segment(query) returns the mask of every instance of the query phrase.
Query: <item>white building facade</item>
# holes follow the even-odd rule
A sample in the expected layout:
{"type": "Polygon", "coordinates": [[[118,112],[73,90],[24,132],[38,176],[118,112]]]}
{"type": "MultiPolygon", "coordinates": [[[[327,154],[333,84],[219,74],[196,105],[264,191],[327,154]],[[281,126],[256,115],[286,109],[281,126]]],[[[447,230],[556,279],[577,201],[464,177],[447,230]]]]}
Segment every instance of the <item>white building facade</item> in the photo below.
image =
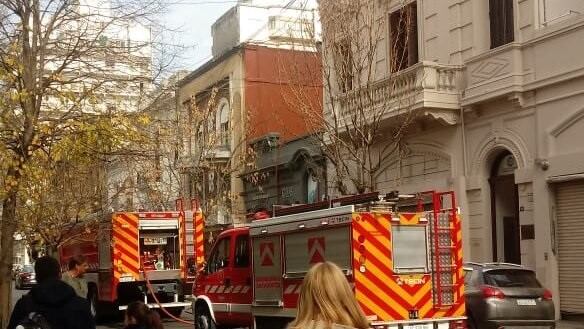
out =
{"type": "Polygon", "coordinates": [[[298,49],[303,45],[309,46],[313,44],[313,39],[320,39],[320,26],[318,16],[316,0],[240,0],[238,4],[221,16],[212,26],[212,35],[213,41],[212,54],[215,58],[236,46],[243,43],[254,44],[276,48],[291,48],[298,49]]]}
{"type": "MultiPolygon", "coordinates": [[[[150,105],[153,90],[152,77],[154,76],[152,60],[153,56],[153,40],[151,28],[139,14],[124,14],[121,8],[110,0],[80,0],[72,3],[74,15],[70,24],[64,25],[56,37],[63,36],[66,40],[68,34],[72,35],[74,41],[78,38],[93,41],[92,50],[79,58],[78,65],[71,67],[69,74],[81,75],[80,82],[72,85],[74,91],[79,92],[93,88],[92,95],[81,104],[81,110],[86,113],[105,114],[115,116],[136,113],[150,105]]],[[[121,156],[108,156],[103,163],[97,164],[100,179],[104,187],[103,206],[104,211],[130,211],[144,208],[144,199],[141,195],[139,187],[143,180],[143,173],[139,170],[142,158],[123,155],[121,156]]]]}
{"type": "Polygon", "coordinates": [[[406,139],[408,151],[404,157],[385,163],[375,182],[378,189],[384,192],[398,190],[404,193],[431,190],[456,190],[463,218],[464,257],[466,261],[519,263],[535,270],[541,282],[553,291],[558,315],[584,314],[584,286],[579,281],[584,275],[584,166],[584,72],[584,3],[580,1],[545,0],[434,0],[375,2],[380,21],[388,31],[380,42],[385,45],[379,48],[375,70],[378,81],[374,88],[381,88],[388,80],[411,81],[400,85],[416,96],[412,109],[420,115],[412,124],[406,139]],[[390,73],[391,56],[387,46],[391,40],[391,14],[404,6],[414,7],[417,43],[413,45],[417,58],[397,73],[390,73]]]}

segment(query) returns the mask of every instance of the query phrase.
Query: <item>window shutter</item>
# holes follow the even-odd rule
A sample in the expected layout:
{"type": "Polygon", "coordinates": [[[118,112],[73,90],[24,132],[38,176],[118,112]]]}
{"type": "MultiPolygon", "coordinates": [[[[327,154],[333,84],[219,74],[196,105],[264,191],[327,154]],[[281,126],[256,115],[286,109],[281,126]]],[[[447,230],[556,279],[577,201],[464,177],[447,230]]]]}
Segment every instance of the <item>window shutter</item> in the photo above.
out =
{"type": "Polygon", "coordinates": [[[502,0],[504,1],[503,8],[504,8],[505,32],[504,44],[506,44],[514,41],[514,33],[513,10],[513,0],[502,0]]]}
{"type": "Polygon", "coordinates": [[[408,8],[408,15],[409,19],[408,23],[408,62],[409,66],[416,64],[418,61],[418,37],[417,14],[417,5],[414,1],[408,8]]]}
{"type": "Polygon", "coordinates": [[[514,41],[513,5],[513,0],[489,0],[490,33],[491,41],[491,49],[514,41]]]}
{"type": "Polygon", "coordinates": [[[499,18],[500,13],[498,9],[500,1],[498,0],[489,0],[489,11],[490,25],[490,29],[491,49],[499,46],[500,42],[498,38],[499,34],[500,23],[499,18]]]}

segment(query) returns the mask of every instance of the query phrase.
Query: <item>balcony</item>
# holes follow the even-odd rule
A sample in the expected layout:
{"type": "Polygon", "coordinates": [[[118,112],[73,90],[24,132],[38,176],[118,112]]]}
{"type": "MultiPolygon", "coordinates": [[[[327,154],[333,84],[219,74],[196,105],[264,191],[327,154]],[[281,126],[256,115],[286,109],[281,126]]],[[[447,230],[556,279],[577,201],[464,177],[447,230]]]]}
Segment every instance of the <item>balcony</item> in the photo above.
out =
{"type": "Polygon", "coordinates": [[[384,119],[393,117],[409,110],[421,111],[422,115],[429,115],[448,124],[453,124],[457,123],[461,96],[463,72],[463,66],[438,64],[434,62],[424,61],[372,84],[368,87],[352,91],[337,98],[336,109],[340,111],[340,118],[347,118],[361,111],[380,114],[382,110],[384,119]]]}
{"type": "Polygon", "coordinates": [[[206,154],[207,159],[220,160],[226,161],[230,159],[232,154],[231,151],[230,141],[231,135],[228,131],[221,131],[209,134],[209,139],[207,147],[207,150],[203,150],[206,154]]]}
{"type": "Polygon", "coordinates": [[[465,79],[467,83],[462,102],[463,106],[467,106],[503,96],[522,92],[526,77],[527,79],[532,72],[523,68],[522,51],[520,43],[510,43],[469,59],[465,62],[466,66],[465,79]]]}

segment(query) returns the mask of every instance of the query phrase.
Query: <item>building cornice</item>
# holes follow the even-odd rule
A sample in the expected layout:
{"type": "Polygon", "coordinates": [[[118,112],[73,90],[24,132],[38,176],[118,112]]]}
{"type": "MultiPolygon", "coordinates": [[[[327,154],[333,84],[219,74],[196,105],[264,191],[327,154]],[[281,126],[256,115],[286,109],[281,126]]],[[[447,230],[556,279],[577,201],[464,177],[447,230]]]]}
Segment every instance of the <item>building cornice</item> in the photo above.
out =
{"type": "Polygon", "coordinates": [[[203,64],[195,70],[190,73],[185,77],[178,82],[177,85],[180,88],[191,82],[212,69],[218,65],[222,63],[233,55],[238,53],[241,49],[245,48],[246,44],[242,43],[232,48],[218,57],[210,59],[210,60],[203,64]]]}

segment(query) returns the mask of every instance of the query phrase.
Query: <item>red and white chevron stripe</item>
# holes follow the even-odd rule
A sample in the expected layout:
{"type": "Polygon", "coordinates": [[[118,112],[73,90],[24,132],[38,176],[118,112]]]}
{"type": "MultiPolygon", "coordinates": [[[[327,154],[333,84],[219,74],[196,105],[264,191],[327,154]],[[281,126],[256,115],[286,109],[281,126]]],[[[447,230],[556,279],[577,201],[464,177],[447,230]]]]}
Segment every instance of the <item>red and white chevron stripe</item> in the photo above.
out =
{"type": "Polygon", "coordinates": [[[224,285],[206,285],[205,288],[205,293],[208,294],[244,294],[248,293],[251,288],[251,286],[247,285],[243,285],[231,286],[227,287],[224,285]]]}
{"type": "Polygon", "coordinates": [[[301,290],[302,285],[300,284],[289,284],[284,291],[284,294],[299,294],[301,290]]]}

